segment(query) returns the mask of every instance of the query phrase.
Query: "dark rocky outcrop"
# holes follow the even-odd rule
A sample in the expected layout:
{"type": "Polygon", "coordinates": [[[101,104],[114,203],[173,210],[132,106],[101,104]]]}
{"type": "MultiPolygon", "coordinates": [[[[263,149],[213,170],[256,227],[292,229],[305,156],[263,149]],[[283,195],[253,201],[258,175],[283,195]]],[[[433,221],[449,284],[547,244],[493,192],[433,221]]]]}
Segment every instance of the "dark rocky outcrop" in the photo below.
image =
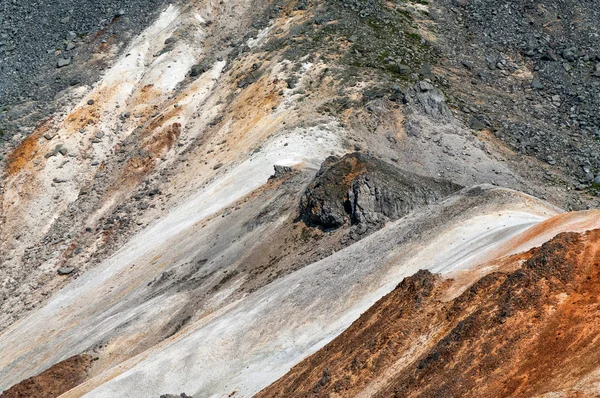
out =
{"type": "Polygon", "coordinates": [[[432,203],[462,188],[462,187],[449,181],[421,176],[401,169],[367,154],[358,152],[346,155],[342,158],[330,157],[324,161],[313,182],[307,188],[300,202],[300,217],[308,225],[325,229],[334,229],[348,223],[352,225],[361,224],[379,225],[388,220],[398,219],[418,207],[432,203]]]}
{"type": "Polygon", "coordinates": [[[293,172],[293,168],[289,166],[278,165],[274,165],[274,174],[269,178],[272,179],[277,179],[281,178],[286,175],[293,172]]]}

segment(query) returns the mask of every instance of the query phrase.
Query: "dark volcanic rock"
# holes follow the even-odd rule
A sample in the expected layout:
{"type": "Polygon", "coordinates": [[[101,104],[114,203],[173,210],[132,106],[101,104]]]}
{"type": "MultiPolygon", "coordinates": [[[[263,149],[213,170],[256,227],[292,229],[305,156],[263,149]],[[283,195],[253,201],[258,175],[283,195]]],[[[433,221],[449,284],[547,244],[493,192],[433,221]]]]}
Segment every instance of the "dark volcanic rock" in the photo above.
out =
{"type": "Polygon", "coordinates": [[[182,393],[180,395],[166,394],[161,395],[160,398],[191,398],[193,397],[186,395],[188,394],[182,393]]]}
{"type": "Polygon", "coordinates": [[[331,157],[325,160],[314,180],[307,188],[301,200],[300,209],[300,216],[308,225],[328,229],[335,229],[347,223],[380,225],[387,220],[395,220],[405,215],[414,209],[436,201],[460,189],[460,186],[448,181],[420,176],[400,169],[390,164],[363,153],[352,153],[341,158],[331,157]]]}
{"type": "Polygon", "coordinates": [[[279,165],[274,165],[274,174],[269,178],[272,179],[276,179],[280,178],[289,173],[293,172],[293,171],[292,167],[279,165]]]}

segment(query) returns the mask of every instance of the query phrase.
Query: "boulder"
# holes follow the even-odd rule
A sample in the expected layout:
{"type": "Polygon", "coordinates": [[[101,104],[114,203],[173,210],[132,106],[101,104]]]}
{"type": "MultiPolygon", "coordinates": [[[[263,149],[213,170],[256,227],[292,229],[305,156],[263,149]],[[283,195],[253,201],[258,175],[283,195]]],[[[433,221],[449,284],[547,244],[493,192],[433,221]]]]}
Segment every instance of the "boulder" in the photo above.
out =
{"type": "Polygon", "coordinates": [[[355,152],[340,158],[331,156],[325,160],[315,178],[308,186],[300,201],[300,217],[307,225],[327,230],[335,229],[347,224],[352,225],[362,224],[381,225],[386,221],[398,219],[417,208],[434,202],[462,188],[461,186],[445,180],[421,176],[409,171],[404,170],[367,154],[355,152]]]}
{"type": "Polygon", "coordinates": [[[57,270],[59,271],[57,271],[59,275],[68,275],[74,272],[75,269],[72,267],[62,267],[57,270]]]}
{"type": "Polygon", "coordinates": [[[291,173],[293,171],[292,167],[288,166],[276,165],[274,165],[274,174],[269,178],[272,179],[277,179],[282,177],[287,174],[291,173]]]}

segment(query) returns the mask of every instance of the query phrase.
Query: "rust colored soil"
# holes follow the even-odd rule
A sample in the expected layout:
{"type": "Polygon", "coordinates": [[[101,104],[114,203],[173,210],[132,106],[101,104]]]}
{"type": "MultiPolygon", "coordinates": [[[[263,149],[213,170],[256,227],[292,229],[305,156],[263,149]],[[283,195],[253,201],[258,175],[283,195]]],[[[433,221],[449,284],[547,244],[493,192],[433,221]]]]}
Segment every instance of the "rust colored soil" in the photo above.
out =
{"type": "Polygon", "coordinates": [[[32,161],[38,153],[39,148],[38,141],[42,135],[46,133],[50,129],[53,119],[49,118],[41,123],[37,129],[25,139],[24,139],[22,143],[9,154],[7,161],[7,167],[6,172],[8,176],[16,175],[32,161]]]}
{"type": "Polygon", "coordinates": [[[5,391],[0,396],[0,398],[53,398],[57,397],[82,383],[86,380],[92,361],[92,357],[88,355],[76,355],[56,364],[47,370],[38,375],[25,380],[5,391]]]}
{"type": "Polygon", "coordinates": [[[528,397],[557,392],[564,396],[598,396],[594,389],[595,373],[600,365],[600,229],[583,234],[562,233],[541,247],[511,258],[501,272],[495,272],[480,279],[458,297],[448,302],[440,299],[453,281],[444,281],[427,271],[422,271],[400,283],[395,290],[383,298],[358,319],[349,329],[322,349],[296,366],[284,377],[258,394],[259,397],[528,397]]]}

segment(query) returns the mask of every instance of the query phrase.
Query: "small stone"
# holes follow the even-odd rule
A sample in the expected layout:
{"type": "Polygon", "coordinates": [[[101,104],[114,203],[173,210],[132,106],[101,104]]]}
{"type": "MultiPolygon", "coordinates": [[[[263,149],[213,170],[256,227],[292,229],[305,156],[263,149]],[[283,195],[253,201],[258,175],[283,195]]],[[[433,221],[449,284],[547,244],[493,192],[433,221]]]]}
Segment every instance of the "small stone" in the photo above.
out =
{"type": "Polygon", "coordinates": [[[60,152],[58,151],[62,148],[62,144],[58,144],[53,150],[45,155],[45,158],[49,158],[55,156],[60,152]]]}
{"type": "Polygon", "coordinates": [[[58,177],[53,179],[53,182],[58,184],[67,182],[67,180],[62,178],[58,178],[58,177]]]}
{"type": "Polygon", "coordinates": [[[565,59],[570,62],[576,61],[577,57],[573,49],[568,49],[564,51],[563,51],[562,55],[564,59],[565,59]]]}
{"type": "Polygon", "coordinates": [[[433,79],[434,77],[431,65],[427,64],[423,64],[419,70],[418,74],[426,78],[433,79]]]}
{"type": "Polygon", "coordinates": [[[92,105],[94,105],[95,101],[92,99],[91,99],[87,101],[87,104],[91,106],[92,105]]]}
{"type": "Polygon", "coordinates": [[[418,83],[420,91],[425,92],[430,91],[434,89],[434,86],[430,83],[426,81],[421,81],[418,83]]]}
{"type": "Polygon", "coordinates": [[[47,140],[49,141],[51,140],[55,137],[56,137],[57,134],[56,133],[52,133],[48,132],[50,133],[46,133],[42,136],[47,140]]]}
{"type": "Polygon", "coordinates": [[[59,58],[57,62],[57,68],[61,68],[70,65],[71,62],[71,58],[59,58]]]}
{"type": "Polygon", "coordinates": [[[541,81],[537,75],[532,81],[531,83],[531,87],[534,89],[539,90],[543,89],[544,87],[541,81]]]}
{"type": "Polygon", "coordinates": [[[556,162],[552,156],[547,156],[546,160],[548,164],[553,165],[557,164],[556,163],[556,162]]]}
{"type": "Polygon", "coordinates": [[[219,163],[217,164],[212,168],[215,170],[216,170],[222,167],[223,165],[223,163],[219,163]]]}
{"type": "Polygon", "coordinates": [[[403,64],[398,64],[397,66],[397,70],[400,75],[408,76],[409,75],[412,73],[412,69],[407,65],[403,64]]]}
{"type": "Polygon", "coordinates": [[[558,61],[558,57],[556,56],[552,50],[548,50],[542,55],[541,60],[554,62],[558,61]]]}
{"type": "Polygon", "coordinates": [[[68,152],[68,149],[63,147],[58,150],[58,152],[63,156],[67,156],[68,152]]]}
{"type": "Polygon", "coordinates": [[[68,42],[66,46],[66,51],[71,51],[76,47],[74,43],[70,42],[68,42]]]}
{"type": "Polygon", "coordinates": [[[471,116],[469,120],[469,127],[474,130],[481,131],[481,130],[485,130],[487,127],[484,121],[483,121],[479,118],[475,116],[471,116]]]}
{"type": "Polygon", "coordinates": [[[71,31],[70,30],[67,34],[66,38],[69,42],[70,41],[74,40],[77,36],[77,34],[75,32],[71,31]]]}
{"type": "Polygon", "coordinates": [[[600,185],[600,175],[597,175],[593,180],[593,184],[598,185],[600,185]]]}
{"type": "Polygon", "coordinates": [[[74,272],[75,269],[72,267],[62,267],[57,270],[58,274],[62,276],[64,275],[68,275],[74,272]]]}
{"type": "Polygon", "coordinates": [[[197,64],[193,66],[192,67],[190,71],[190,76],[193,77],[199,76],[203,74],[206,70],[205,66],[202,64],[197,64]]]}

